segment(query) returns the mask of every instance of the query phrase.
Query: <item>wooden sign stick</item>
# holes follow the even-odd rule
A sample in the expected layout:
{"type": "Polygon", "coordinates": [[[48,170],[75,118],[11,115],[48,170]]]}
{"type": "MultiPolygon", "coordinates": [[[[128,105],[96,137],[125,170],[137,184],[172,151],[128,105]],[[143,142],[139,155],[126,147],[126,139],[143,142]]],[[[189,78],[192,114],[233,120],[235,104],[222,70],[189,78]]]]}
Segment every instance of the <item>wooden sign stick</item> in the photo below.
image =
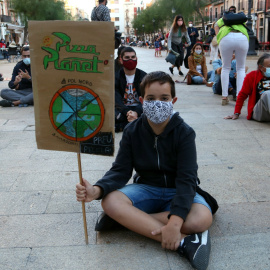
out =
{"type": "MultiPolygon", "coordinates": [[[[82,201],[82,206],[83,220],[84,224],[85,240],[85,241],[88,246],[88,238],[87,225],[86,218],[85,205],[85,201],[82,201]]],[[[79,172],[80,184],[83,185],[82,174],[81,162],[81,158],[80,153],[77,153],[78,164],[79,172]]]]}

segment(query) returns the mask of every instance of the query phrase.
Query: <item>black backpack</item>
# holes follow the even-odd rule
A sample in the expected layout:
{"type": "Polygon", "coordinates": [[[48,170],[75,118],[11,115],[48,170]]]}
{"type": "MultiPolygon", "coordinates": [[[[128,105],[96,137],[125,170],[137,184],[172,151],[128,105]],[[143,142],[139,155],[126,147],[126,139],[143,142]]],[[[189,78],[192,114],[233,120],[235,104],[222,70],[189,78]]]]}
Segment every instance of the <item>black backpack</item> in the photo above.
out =
{"type": "Polygon", "coordinates": [[[243,12],[235,13],[234,13],[227,11],[228,12],[224,12],[223,17],[224,25],[228,26],[235,25],[243,24],[247,21],[247,17],[243,12]]]}

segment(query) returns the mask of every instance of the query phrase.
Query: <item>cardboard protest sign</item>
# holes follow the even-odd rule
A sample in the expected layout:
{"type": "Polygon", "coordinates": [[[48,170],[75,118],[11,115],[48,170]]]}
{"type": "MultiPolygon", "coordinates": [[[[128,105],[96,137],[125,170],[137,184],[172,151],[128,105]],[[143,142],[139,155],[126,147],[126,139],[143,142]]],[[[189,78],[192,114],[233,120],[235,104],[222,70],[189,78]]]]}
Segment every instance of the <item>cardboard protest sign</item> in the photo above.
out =
{"type": "Polygon", "coordinates": [[[55,150],[104,155],[113,155],[114,151],[114,26],[112,22],[64,21],[29,21],[29,35],[33,86],[37,144],[39,149],[55,150]]]}

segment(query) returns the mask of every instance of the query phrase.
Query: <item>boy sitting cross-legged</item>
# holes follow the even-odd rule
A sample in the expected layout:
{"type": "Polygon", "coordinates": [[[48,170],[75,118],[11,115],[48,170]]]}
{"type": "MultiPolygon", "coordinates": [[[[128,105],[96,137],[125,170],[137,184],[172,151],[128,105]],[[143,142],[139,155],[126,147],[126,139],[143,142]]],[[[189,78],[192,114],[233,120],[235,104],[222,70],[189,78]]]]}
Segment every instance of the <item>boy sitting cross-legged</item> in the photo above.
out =
{"type": "Polygon", "coordinates": [[[214,200],[208,193],[203,191],[198,187],[196,151],[194,130],[185,123],[178,113],[173,111],[173,105],[177,100],[174,82],[169,75],[163,72],[152,72],[145,76],[141,84],[141,94],[140,101],[143,107],[143,113],[141,117],[128,124],[124,130],[118,154],[110,170],[93,186],[84,179],[84,185],[76,184],[76,190],[77,200],[89,202],[98,199],[102,199],[102,206],[105,212],[102,217],[108,216],[130,230],[160,242],[163,248],[174,250],[187,257],[193,267],[200,270],[207,269],[211,245],[208,229],[212,223],[212,215],[217,209],[217,204],[211,205],[214,200]],[[136,172],[133,184],[126,185],[132,175],[133,168],[136,172]],[[204,197],[196,192],[207,194],[212,199],[207,203],[204,197]]]}

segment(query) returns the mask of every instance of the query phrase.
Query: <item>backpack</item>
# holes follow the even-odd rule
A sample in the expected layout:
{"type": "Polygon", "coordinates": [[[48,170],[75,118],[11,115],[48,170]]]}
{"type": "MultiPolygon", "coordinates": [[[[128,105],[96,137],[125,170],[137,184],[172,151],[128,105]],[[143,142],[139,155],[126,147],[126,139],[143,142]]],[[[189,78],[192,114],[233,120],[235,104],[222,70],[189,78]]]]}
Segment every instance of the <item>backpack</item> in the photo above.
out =
{"type": "Polygon", "coordinates": [[[227,11],[226,13],[225,11],[223,17],[224,25],[228,26],[235,25],[243,24],[247,21],[247,17],[243,12],[235,13],[234,13],[227,11]]]}

